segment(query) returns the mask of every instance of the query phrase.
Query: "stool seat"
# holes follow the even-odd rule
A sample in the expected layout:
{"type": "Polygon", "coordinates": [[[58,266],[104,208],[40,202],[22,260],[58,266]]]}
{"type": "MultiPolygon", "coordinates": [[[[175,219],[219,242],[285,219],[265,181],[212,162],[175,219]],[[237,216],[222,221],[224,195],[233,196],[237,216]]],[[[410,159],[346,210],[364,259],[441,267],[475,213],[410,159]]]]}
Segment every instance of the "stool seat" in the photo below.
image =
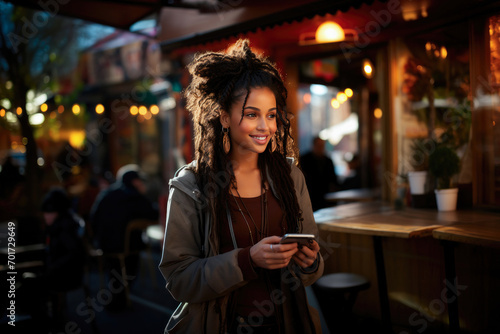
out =
{"type": "Polygon", "coordinates": [[[334,273],[332,274],[328,274],[318,279],[315,284],[317,288],[322,290],[326,289],[335,292],[351,292],[355,290],[359,291],[367,289],[370,287],[370,282],[364,276],[352,273],[334,273]]]}
{"type": "Polygon", "coordinates": [[[325,275],[318,279],[312,286],[320,307],[325,317],[326,324],[330,332],[335,333],[356,333],[355,326],[356,322],[353,316],[352,311],[353,306],[360,291],[370,288],[370,281],[364,276],[353,273],[340,272],[325,275]]]}

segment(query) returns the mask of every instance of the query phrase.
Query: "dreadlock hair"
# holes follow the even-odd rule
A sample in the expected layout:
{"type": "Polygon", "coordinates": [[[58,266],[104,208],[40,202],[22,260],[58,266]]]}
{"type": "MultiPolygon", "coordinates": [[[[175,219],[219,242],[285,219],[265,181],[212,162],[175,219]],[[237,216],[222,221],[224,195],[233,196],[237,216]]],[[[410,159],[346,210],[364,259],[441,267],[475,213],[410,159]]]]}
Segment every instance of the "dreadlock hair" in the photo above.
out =
{"type": "Polygon", "coordinates": [[[194,124],[195,156],[197,163],[195,169],[196,180],[201,191],[207,200],[215,226],[213,230],[218,231],[218,217],[224,216],[231,183],[235,179],[231,162],[223,149],[223,135],[220,116],[223,111],[230,112],[232,104],[244,98],[241,117],[251,88],[267,87],[274,93],[277,105],[277,130],[275,136],[276,149],[272,152],[271,143],[259,157],[258,164],[264,179],[271,177],[280,200],[280,205],[285,217],[287,231],[296,232],[301,229],[302,213],[300,209],[291,175],[291,167],[286,158],[291,157],[297,161],[297,150],[294,146],[290,131],[290,122],[288,118],[286,107],[287,90],[279,72],[268,59],[253,53],[249,46],[249,40],[239,40],[226,52],[208,52],[196,55],[194,60],[187,66],[192,77],[191,82],[184,92],[188,109],[192,115],[194,124]]]}

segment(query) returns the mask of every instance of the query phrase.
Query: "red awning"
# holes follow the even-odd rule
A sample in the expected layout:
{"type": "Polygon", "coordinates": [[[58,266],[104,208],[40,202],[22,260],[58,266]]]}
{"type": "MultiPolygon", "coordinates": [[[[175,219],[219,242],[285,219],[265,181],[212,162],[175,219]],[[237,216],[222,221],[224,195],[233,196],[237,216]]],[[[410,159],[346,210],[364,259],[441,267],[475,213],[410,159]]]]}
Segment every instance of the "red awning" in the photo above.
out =
{"type": "Polygon", "coordinates": [[[158,40],[173,47],[177,46],[180,41],[183,46],[187,40],[195,44],[232,35],[236,32],[241,33],[307,18],[311,18],[318,14],[323,15],[327,13],[333,14],[339,11],[346,11],[350,8],[360,6],[366,3],[371,4],[375,0],[224,0],[120,0],[41,0],[5,0],[18,6],[47,11],[53,14],[80,19],[120,29],[127,30],[135,23],[145,18],[156,16],[160,30],[158,34],[158,40]]]}

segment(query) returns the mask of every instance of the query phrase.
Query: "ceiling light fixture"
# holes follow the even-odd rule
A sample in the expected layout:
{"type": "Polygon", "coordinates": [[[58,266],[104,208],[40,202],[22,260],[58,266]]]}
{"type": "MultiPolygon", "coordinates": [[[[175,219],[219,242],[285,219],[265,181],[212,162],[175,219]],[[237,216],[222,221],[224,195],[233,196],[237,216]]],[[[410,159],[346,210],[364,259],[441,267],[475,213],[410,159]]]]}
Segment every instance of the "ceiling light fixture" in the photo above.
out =
{"type": "Polygon", "coordinates": [[[335,22],[331,21],[326,21],[321,24],[314,33],[304,33],[299,36],[299,45],[311,45],[329,43],[333,43],[350,40],[349,41],[357,40],[357,34],[355,30],[351,29],[343,29],[340,25],[335,22]]]}

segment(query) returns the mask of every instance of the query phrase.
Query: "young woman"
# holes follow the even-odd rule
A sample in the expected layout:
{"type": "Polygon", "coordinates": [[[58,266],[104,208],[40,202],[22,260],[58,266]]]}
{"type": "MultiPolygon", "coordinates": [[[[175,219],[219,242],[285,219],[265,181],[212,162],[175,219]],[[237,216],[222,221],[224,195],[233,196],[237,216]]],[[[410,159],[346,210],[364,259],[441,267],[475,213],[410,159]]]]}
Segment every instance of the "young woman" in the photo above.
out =
{"type": "Polygon", "coordinates": [[[181,302],[167,325],[165,333],[320,333],[320,327],[317,312],[308,305],[304,287],[311,284],[323,274],[323,262],[317,241],[313,240],[302,248],[296,243],[279,243],[285,233],[304,233],[318,235],[304,178],[294,161],[298,154],[293,147],[286,110],[286,89],[278,71],[269,61],[253,54],[247,40],[240,40],[226,53],[209,52],[197,56],[189,66],[192,80],[186,91],[187,106],[194,117],[196,160],[178,171],[175,177],[171,180],[163,254],[160,269],[166,280],[166,286],[174,298],[181,302]]]}

